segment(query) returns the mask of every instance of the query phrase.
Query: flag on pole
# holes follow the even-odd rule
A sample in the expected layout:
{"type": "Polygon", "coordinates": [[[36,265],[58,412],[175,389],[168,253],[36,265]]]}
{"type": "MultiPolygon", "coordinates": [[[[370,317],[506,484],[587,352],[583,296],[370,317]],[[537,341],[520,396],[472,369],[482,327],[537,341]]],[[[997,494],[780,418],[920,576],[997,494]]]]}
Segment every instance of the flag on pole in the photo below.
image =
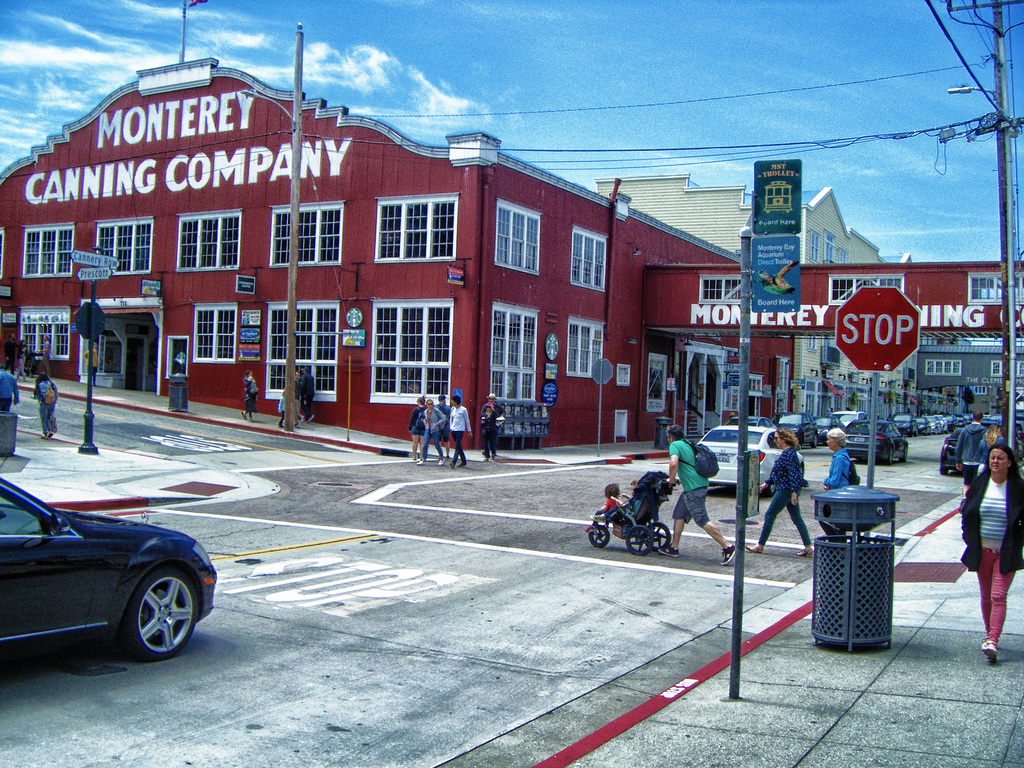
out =
{"type": "Polygon", "coordinates": [[[192,7],[198,4],[207,2],[207,0],[190,0],[189,5],[189,7],[192,7]]]}

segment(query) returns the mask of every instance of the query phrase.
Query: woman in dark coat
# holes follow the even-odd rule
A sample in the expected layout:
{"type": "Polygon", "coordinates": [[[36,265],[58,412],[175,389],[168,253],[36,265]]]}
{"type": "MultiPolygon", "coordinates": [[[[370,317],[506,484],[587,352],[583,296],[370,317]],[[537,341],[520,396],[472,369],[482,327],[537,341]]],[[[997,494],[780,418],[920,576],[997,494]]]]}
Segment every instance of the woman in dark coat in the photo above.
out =
{"type": "Polygon", "coordinates": [[[960,561],[971,571],[977,572],[981,595],[981,607],[986,633],[981,649],[990,662],[996,661],[1000,636],[1006,613],[1006,597],[1016,572],[1024,567],[1024,483],[1014,454],[1006,445],[998,444],[991,447],[988,459],[988,472],[980,473],[969,489],[962,507],[962,536],[967,547],[960,561]]]}

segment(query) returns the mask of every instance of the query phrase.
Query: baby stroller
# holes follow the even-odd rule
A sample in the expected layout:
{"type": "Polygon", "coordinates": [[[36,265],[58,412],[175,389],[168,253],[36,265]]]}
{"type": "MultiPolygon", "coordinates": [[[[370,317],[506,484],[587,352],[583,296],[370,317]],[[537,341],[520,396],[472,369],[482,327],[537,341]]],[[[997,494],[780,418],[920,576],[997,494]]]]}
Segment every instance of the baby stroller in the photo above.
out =
{"type": "Polygon", "coordinates": [[[654,549],[659,549],[669,544],[672,537],[667,526],[658,520],[659,507],[671,496],[673,488],[667,481],[668,475],[659,471],[652,471],[644,474],[637,483],[629,500],[605,515],[604,523],[596,521],[587,529],[589,541],[594,547],[603,548],[609,543],[611,536],[609,527],[615,525],[621,526],[626,548],[634,555],[645,556],[654,549]]]}

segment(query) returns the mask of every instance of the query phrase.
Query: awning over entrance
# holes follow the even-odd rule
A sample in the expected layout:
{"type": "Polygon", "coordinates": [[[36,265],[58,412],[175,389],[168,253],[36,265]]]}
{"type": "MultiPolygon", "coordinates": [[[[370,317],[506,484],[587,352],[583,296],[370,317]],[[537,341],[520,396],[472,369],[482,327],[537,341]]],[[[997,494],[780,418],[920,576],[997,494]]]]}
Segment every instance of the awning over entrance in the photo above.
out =
{"type": "Polygon", "coordinates": [[[838,397],[845,397],[845,391],[837,388],[833,383],[826,379],[822,380],[825,385],[832,393],[838,397]]]}
{"type": "Polygon", "coordinates": [[[101,307],[103,311],[104,315],[121,314],[151,314],[155,313],[161,309],[160,307],[142,306],[140,307],[101,307]]]}

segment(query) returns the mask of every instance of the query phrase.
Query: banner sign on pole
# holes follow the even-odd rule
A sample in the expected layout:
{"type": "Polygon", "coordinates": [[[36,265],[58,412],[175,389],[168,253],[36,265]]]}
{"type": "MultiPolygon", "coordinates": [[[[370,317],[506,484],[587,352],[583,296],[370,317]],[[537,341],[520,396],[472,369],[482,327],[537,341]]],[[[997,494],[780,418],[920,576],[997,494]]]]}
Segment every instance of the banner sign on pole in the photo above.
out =
{"type": "Polygon", "coordinates": [[[751,310],[755,312],[795,312],[800,310],[800,237],[791,235],[767,237],[753,237],[752,242],[752,287],[751,310]]]}
{"type": "Polygon", "coordinates": [[[755,161],[753,220],[753,235],[784,234],[797,234],[801,233],[802,217],[802,160],[792,160],[755,161]]]}

